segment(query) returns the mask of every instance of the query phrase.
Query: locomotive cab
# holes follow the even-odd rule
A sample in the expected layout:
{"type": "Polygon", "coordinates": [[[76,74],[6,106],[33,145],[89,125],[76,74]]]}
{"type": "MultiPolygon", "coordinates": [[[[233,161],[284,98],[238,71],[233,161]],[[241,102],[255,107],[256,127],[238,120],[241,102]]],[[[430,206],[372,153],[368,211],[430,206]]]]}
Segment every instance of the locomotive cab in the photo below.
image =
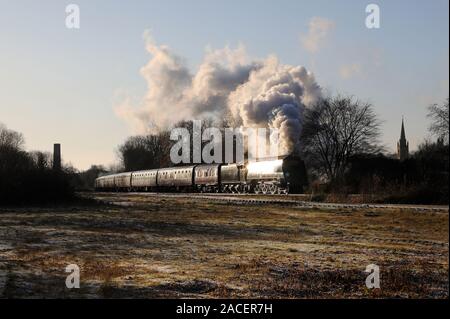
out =
{"type": "Polygon", "coordinates": [[[303,192],[303,189],[308,183],[305,165],[303,160],[301,158],[294,156],[288,156],[283,159],[282,169],[283,171],[285,181],[289,188],[289,193],[299,194],[303,192]]]}

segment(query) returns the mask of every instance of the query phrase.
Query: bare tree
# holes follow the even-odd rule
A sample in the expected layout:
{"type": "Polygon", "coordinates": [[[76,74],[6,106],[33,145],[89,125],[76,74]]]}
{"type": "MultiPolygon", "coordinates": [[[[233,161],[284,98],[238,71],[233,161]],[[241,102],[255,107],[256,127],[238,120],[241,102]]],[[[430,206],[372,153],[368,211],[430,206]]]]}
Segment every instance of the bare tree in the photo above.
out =
{"type": "Polygon", "coordinates": [[[427,117],[433,121],[429,127],[429,131],[434,135],[441,139],[448,144],[449,138],[449,98],[441,105],[437,104],[430,105],[428,108],[428,113],[427,117]]]}
{"type": "Polygon", "coordinates": [[[170,146],[171,146],[170,135],[166,132],[162,132],[157,135],[135,136],[129,138],[118,148],[118,154],[125,171],[129,171],[158,168],[165,166],[169,166],[170,146]]]}
{"type": "Polygon", "coordinates": [[[31,151],[33,152],[29,152],[30,159],[31,159],[35,167],[40,170],[49,169],[52,167],[52,157],[51,153],[47,152],[37,151],[31,151]]]}
{"type": "Polygon", "coordinates": [[[316,169],[320,176],[325,176],[331,183],[342,177],[349,163],[349,159],[354,155],[360,153],[375,153],[381,150],[378,143],[380,122],[377,118],[370,103],[362,102],[350,96],[348,97],[339,96],[334,97],[325,98],[320,101],[310,109],[305,110],[305,119],[301,139],[304,155],[311,166],[316,169]]]}
{"type": "Polygon", "coordinates": [[[51,167],[51,157],[48,153],[36,151],[27,153],[24,149],[24,139],[22,134],[8,129],[4,125],[0,125],[0,205],[4,204],[53,202],[72,198],[73,194],[73,189],[70,182],[70,176],[65,171],[56,173],[51,167]]]}
{"type": "Polygon", "coordinates": [[[6,129],[8,128],[4,125],[0,123],[0,146],[3,147],[7,147],[15,149],[21,149],[24,145],[25,142],[22,134],[12,130],[6,129]]]}

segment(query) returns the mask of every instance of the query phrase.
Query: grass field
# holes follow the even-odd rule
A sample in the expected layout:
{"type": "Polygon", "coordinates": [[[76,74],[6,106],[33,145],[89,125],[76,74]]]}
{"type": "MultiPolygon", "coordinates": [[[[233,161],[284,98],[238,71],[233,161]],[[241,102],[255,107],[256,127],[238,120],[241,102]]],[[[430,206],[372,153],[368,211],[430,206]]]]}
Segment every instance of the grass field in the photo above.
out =
{"type": "Polygon", "coordinates": [[[225,204],[192,198],[170,198],[112,194],[85,195],[117,204],[105,204],[88,201],[66,207],[0,208],[0,298],[32,298],[36,297],[57,298],[181,298],[185,297],[214,298],[222,297],[277,298],[447,298],[449,286],[448,269],[449,248],[448,244],[449,228],[448,212],[418,212],[406,209],[390,209],[378,210],[358,209],[326,210],[276,206],[257,206],[225,204]],[[381,288],[369,290],[365,287],[366,267],[369,263],[380,266],[381,288]],[[81,289],[67,289],[65,267],[70,264],[78,264],[81,270],[81,289]]]}

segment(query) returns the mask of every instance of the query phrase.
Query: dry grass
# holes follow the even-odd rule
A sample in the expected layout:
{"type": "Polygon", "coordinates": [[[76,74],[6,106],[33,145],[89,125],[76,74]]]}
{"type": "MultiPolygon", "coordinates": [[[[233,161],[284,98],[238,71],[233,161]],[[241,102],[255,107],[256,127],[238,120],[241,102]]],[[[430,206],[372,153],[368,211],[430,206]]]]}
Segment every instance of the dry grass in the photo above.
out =
{"type": "Polygon", "coordinates": [[[120,203],[120,206],[109,205],[77,206],[62,208],[32,208],[0,209],[0,297],[105,298],[227,297],[274,298],[350,298],[395,297],[448,298],[448,213],[410,211],[406,209],[366,210],[307,210],[290,207],[230,205],[191,199],[159,198],[140,195],[125,196],[111,194],[107,195],[95,195],[97,199],[120,203]],[[381,268],[381,290],[368,290],[365,286],[365,267],[373,262],[381,268]],[[65,289],[65,266],[78,263],[81,270],[81,289],[65,289]]]}

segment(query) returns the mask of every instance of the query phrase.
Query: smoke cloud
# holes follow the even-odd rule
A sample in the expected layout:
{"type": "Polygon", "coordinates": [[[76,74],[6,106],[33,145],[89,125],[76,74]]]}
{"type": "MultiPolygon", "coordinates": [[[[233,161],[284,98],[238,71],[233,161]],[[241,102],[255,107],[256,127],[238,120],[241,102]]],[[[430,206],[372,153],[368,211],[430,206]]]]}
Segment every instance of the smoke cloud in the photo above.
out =
{"type": "Polygon", "coordinates": [[[280,64],[275,55],[263,60],[250,61],[242,45],[234,50],[228,47],[218,50],[208,50],[196,73],[192,74],[183,59],[175,54],[166,46],[156,44],[150,36],[146,34],[146,49],[151,55],[149,62],[141,69],[141,73],[147,82],[148,90],[144,98],[134,106],[129,97],[115,108],[116,114],[128,122],[136,133],[153,133],[170,128],[180,121],[207,118],[222,119],[226,117],[235,125],[256,128],[274,128],[279,130],[280,149],[284,153],[289,153],[296,150],[301,128],[304,108],[313,103],[321,96],[321,88],[316,82],[313,75],[303,67],[280,64]]]}
{"type": "Polygon", "coordinates": [[[333,29],[335,25],[333,21],[320,17],[314,17],[309,21],[309,26],[308,33],[301,35],[300,39],[302,44],[305,49],[311,53],[317,53],[321,47],[328,36],[328,35],[333,29]]]}

